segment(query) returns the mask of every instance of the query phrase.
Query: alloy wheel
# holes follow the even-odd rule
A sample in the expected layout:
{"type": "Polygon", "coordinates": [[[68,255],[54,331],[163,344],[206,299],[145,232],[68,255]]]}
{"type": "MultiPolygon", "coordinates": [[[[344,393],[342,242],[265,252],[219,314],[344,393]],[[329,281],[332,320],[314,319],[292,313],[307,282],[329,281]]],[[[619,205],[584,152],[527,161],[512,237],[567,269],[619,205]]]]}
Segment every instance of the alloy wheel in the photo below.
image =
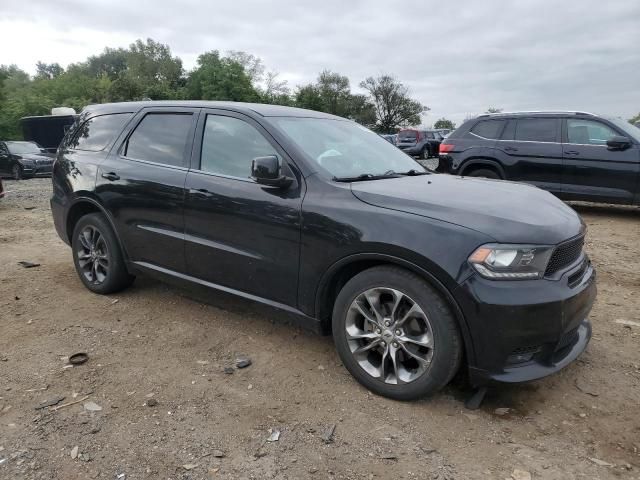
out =
{"type": "Polygon", "coordinates": [[[12,169],[12,173],[14,180],[21,180],[22,178],[22,173],[20,165],[16,163],[16,164],[13,165],[12,169]]]}
{"type": "Polygon", "coordinates": [[[361,368],[371,376],[387,384],[405,384],[415,381],[427,371],[432,360],[434,349],[433,330],[427,316],[419,305],[407,295],[395,289],[379,287],[367,290],[356,297],[349,307],[345,324],[347,342],[352,355],[361,368]]]}
{"type": "Polygon", "coordinates": [[[78,236],[79,244],[76,252],[79,266],[83,276],[90,282],[96,284],[100,284],[105,281],[109,273],[109,260],[107,243],[104,237],[98,229],[93,226],[89,225],[80,231],[78,236]]]}

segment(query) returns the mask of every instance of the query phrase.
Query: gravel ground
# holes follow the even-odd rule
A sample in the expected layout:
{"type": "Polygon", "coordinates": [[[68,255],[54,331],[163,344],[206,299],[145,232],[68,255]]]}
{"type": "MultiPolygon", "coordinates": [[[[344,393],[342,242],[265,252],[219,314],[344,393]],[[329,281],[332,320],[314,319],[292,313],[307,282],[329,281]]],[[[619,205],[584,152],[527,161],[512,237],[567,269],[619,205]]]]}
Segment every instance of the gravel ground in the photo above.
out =
{"type": "Polygon", "coordinates": [[[598,271],[599,296],[592,315],[595,336],[582,358],[555,376],[529,384],[493,389],[480,411],[465,411],[462,401],[468,392],[462,384],[453,384],[433,398],[407,404],[374,396],[355,382],[340,363],[330,340],[282,323],[282,313],[213,292],[203,302],[182,291],[141,277],[130,290],[108,297],[94,295],[84,288],[74,272],[69,249],[55,235],[48,205],[51,187],[49,178],[6,183],[7,198],[0,200],[0,479],[266,479],[506,479],[640,479],[640,327],[619,322],[640,320],[640,208],[574,205],[589,226],[587,248],[598,271]],[[91,359],[84,365],[67,368],[68,354],[87,351],[91,359]],[[233,363],[239,354],[249,355],[253,364],[238,370],[233,363]],[[26,270],[17,264],[23,260],[42,264],[26,270]],[[35,408],[62,397],[57,407],[35,408]],[[267,441],[278,430],[279,440],[267,441]]]}

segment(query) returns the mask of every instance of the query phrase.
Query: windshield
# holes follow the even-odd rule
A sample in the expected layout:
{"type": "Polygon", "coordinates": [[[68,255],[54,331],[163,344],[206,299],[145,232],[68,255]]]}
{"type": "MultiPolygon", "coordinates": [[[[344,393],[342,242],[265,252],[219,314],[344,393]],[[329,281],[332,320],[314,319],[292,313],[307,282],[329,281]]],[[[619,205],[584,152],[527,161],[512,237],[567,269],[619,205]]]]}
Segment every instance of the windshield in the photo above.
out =
{"type": "Polygon", "coordinates": [[[354,122],[317,118],[276,117],[271,119],[285,134],[317,164],[329,173],[331,177],[341,178],[348,177],[357,177],[361,175],[387,175],[391,173],[403,173],[413,170],[424,173],[424,168],[410,157],[372,131],[354,122]]]}
{"type": "Polygon", "coordinates": [[[624,120],[619,118],[609,118],[609,120],[621,129],[628,135],[632,137],[635,141],[640,143],[640,128],[639,128],[624,120]]]}
{"type": "Polygon", "coordinates": [[[44,149],[34,142],[6,142],[7,146],[9,150],[12,154],[21,154],[42,153],[44,149]]]}

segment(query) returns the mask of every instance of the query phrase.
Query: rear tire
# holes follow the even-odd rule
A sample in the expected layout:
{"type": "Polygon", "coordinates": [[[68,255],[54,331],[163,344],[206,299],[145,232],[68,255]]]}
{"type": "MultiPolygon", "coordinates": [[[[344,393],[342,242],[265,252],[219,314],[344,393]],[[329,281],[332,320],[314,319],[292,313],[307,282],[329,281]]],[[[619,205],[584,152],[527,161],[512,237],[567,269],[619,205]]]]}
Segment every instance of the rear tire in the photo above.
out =
{"type": "Polygon", "coordinates": [[[501,179],[500,175],[495,172],[495,171],[488,169],[477,169],[465,175],[466,176],[477,177],[491,179],[501,179]]]}
{"type": "Polygon", "coordinates": [[[431,156],[429,147],[427,146],[425,146],[421,152],[420,157],[423,160],[428,160],[430,157],[431,156]]]}
{"type": "Polygon", "coordinates": [[[72,254],[77,273],[84,285],[94,293],[103,294],[110,294],[123,290],[133,283],[136,278],[128,273],[122,252],[118,241],[109,223],[102,213],[93,213],[81,217],[74,229],[72,239],[72,254]]]}
{"type": "Polygon", "coordinates": [[[397,400],[414,400],[437,392],[451,380],[459,368],[462,357],[462,342],[455,318],[445,299],[423,278],[409,271],[393,266],[382,266],[365,270],[348,281],[339,293],[334,305],[332,321],[334,341],[339,355],[348,371],[365,387],[377,394],[397,400]]]}

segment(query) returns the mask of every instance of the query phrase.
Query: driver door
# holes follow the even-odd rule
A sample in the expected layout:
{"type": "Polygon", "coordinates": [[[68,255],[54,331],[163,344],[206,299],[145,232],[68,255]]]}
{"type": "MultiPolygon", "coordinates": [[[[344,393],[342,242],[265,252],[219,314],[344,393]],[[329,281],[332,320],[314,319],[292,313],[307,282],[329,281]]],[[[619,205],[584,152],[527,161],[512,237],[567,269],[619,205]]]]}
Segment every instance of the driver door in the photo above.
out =
{"type": "Polygon", "coordinates": [[[263,127],[252,119],[241,114],[227,111],[204,110],[198,122],[191,166],[186,179],[185,226],[185,249],[188,275],[203,281],[290,306],[297,306],[298,273],[300,250],[301,206],[304,190],[303,179],[289,158],[263,127]],[[268,187],[256,183],[250,178],[252,158],[275,155],[282,159],[288,174],[297,180],[287,189],[268,187]]]}

